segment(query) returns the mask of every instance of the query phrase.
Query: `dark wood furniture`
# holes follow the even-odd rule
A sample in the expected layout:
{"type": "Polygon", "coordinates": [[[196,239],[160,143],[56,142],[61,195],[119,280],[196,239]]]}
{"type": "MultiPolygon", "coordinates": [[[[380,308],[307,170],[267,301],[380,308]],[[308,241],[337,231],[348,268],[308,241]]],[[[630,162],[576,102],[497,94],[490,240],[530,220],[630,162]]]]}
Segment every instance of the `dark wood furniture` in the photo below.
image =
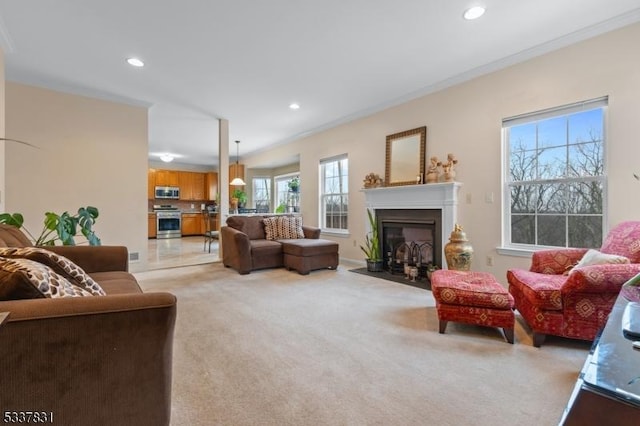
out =
{"type": "Polygon", "coordinates": [[[617,300],[605,326],[600,335],[596,338],[581,372],[560,424],[568,426],[577,425],[581,426],[610,424],[620,426],[640,424],[640,351],[632,347],[633,340],[625,337],[622,330],[622,316],[628,302],[621,294],[617,300]]]}

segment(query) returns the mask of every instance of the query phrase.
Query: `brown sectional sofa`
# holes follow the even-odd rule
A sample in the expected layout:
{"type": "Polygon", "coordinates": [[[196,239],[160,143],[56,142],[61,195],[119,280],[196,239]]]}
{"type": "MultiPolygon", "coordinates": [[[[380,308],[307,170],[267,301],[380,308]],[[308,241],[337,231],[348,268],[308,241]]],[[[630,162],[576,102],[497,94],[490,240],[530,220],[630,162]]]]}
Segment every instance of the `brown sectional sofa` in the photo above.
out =
{"type": "MultiPolygon", "coordinates": [[[[54,424],[75,425],[169,425],[171,409],[172,350],[177,298],[169,293],[143,293],[133,275],[128,272],[128,253],[126,247],[106,246],[53,246],[46,249],[64,256],[82,268],[108,293],[104,296],[0,300],[0,313],[9,313],[0,328],[0,409],[15,411],[40,411],[54,414],[54,424]]],[[[31,245],[29,240],[17,229],[0,224],[0,247],[19,247],[31,245]]],[[[7,284],[10,275],[0,270],[0,286],[7,284]]]]}
{"type": "Polygon", "coordinates": [[[320,239],[320,229],[315,227],[301,226],[305,238],[268,240],[265,233],[264,218],[275,216],[258,215],[230,216],[220,231],[223,259],[223,264],[236,270],[241,274],[247,274],[254,270],[267,268],[284,267],[295,270],[304,275],[312,270],[325,268],[336,269],[339,263],[338,244],[332,241],[320,239]]]}

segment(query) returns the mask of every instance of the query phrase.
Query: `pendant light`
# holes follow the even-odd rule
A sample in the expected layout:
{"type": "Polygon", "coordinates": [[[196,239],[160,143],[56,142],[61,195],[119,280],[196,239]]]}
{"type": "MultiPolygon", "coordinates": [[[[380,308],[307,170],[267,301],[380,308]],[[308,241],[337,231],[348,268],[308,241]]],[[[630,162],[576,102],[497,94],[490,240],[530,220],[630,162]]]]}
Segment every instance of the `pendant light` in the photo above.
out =
{"type": "Polygon", "coordinates": [[[235,173],[236,176],[234,178],[230,183],[230,185],[235,186],[242,186],[246,185],[244,181],[239,177],[237,176],[239,168],[238,160],[239,158],[239,145],[240,141],[236,140],[235,142],[237,146],[236,166],[235,173]]]}

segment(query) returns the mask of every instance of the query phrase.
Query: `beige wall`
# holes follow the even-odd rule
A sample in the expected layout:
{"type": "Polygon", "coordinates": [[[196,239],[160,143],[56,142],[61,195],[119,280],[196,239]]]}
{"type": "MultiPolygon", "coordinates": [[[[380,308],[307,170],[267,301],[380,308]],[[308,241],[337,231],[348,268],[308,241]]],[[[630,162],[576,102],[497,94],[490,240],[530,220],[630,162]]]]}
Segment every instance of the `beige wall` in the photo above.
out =
{"type": "Polygon", "coordinates": [[[457,180],[464,183],[460,194],[459,218],[475,248],[474,269],[494,272],[503,283],[506,269],[516,266],[528,267],[529,258],[497,255],[496,249],[501,243],[501,120],[507,117],[607,95],[609,100],[606,155],[608,167],[608,226],[627,219],[640,219],[640,184],[632,178],[632,173],[640,171],[640,148],[636,127],[640,113],[640,57],[637,53],[637,42],[640,38],[640,24],[636,24],[443,90],[369,116],[244,159],[247,167],[256,167],[273,159],[300,153],[302,208],[305,223],[318,225],[318,163],[321,159],[344,153],[349,155],[350,197],[350,235],[346,237],[331,237],[340,243],[340,253],[343,258],[360,260],[364,257],[357,246],[363,242],[365,231],[364,195],[360,191],[363,177],[371,171],[384,176],[385,137],[390,134],[427,125],[427,158],[435,155],[443,160],[450,151],[458,157],[457,180]],[[486,256],[495,256],[493,268],[486,265],[486,256]],[[494,203],[485,202],[485,194],[493,194],[494,203]]]}
{"type": "Polygon", "coordinates": [[[79,207],[90,205],[97,207],[100,212],[95,231],[101,238],[104,245],[126,245],[130,252],[139,252],[140,263],[130,263],[133,271],[146,269],[147,249],[147,186],[148,140],[147,109],[44,89],[6,81],[6,136],[32,143],[41,149],[36,149],[13,144],[6,147],[6,211],[24,213],[26,227],[33,233],[40,234],[45,211],[75,213],[79,207]]]}

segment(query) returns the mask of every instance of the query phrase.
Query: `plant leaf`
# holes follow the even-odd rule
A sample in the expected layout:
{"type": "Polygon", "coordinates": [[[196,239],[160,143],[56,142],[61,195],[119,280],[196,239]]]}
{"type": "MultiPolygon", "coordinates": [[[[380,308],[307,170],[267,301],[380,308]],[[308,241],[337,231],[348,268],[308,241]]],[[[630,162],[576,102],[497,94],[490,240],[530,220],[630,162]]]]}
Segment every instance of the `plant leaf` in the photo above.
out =
{"type": "Polygon", "coordinates": [[[22,215],[23,214],[17,213],[12,214],[8,213],[3,213],[1,214],[0,215],[0,223],[4,223],[8,225],[13,226],[17,228],[21,228],[24,222],[24,219],[22,215]]]}

